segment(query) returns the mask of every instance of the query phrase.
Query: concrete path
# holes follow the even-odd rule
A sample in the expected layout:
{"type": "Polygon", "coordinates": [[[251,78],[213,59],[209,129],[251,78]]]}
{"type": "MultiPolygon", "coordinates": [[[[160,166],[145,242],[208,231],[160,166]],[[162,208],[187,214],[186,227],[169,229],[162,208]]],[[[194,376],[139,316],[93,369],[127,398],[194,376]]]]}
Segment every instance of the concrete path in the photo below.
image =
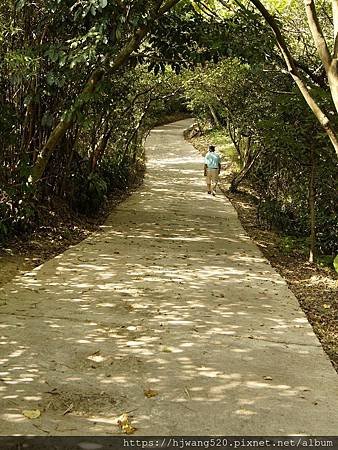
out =
{"type": "Polygon", "coordinates": [[[338,429],[338,378],[293,295],[282,278],[275,272],[243,230],[232,207],[222,194],[212,198],[205,193],[201,159],[193,147],[183,141],[182,131],[191,121],[182,121],[154,129],[147,142],[149,164],[144,186],[114,211],[101,231],[66,252],[5,286],[1,293],[0,324],[1,377],[0,434],[26,434],[79,435],[118,434],[117,418],[127,411],[138,435],[284,435],[288,434],[335,435],[338,429]],[[41,416],[35,420],[24,418],[22,411],[41,410],[41,416]]]}

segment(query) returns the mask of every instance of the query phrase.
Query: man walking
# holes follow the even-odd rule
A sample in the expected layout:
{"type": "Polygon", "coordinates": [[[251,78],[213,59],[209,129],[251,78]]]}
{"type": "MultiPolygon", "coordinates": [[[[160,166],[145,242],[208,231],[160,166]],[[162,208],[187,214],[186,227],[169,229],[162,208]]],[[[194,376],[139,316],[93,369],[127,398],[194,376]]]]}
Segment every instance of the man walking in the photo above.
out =
{"type": "Polygon", "coordinates": [[[218,180],[219,174],[221,170],[221,159],[219,154],[215,153],[215,146],[210,145],[207,153],[204,159],[204,176],[206,176],[206,182],[207,186],[208,194],[215,196],[217,184],[218,184],[218,180]]]}

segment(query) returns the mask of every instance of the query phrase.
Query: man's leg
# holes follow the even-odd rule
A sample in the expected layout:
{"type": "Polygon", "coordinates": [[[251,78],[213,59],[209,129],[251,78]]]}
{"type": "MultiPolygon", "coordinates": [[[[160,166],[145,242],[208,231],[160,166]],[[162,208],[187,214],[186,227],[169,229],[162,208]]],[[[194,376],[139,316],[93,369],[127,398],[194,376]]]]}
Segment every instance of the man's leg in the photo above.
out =
{"type": "Polygon", "coordinates": [[[215,195],[218,182],[218,170],[214,169],[212,175],[212,194],[215,195]]]}
{"type": "Polygon", "coordinates": [[[208,194],[211,194],[211,176],[210,171],[208,168],[207,171],[206,181],[208,194]]]}

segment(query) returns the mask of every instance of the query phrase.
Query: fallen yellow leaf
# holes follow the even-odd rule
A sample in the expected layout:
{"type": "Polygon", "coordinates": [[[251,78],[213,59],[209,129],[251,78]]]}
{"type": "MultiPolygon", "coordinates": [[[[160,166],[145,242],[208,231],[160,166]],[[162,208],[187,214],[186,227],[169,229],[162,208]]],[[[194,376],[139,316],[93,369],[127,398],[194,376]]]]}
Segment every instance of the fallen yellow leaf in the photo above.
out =
{"type": "Polygon", "coordinates": [[[162,352],[170,353],[173,351],[168,347],[164,347],[162,350],[162,352]]]}
{"type": "Polygon", "coordinates": [[[326,310],[327,309],[331,308],[331,305],[329,304],[323,304],[323,306],[326,310]]]}
{"type": "Polygon", "coordinates": [[[144,394],[147,398],[151,398],[157,396],[158,394],[158,392],[154,390],[150,389],[146,390],[144,390],[144,394]]]}
{"type": "Polygon", "coordinates": [[[41,416],[41,411],[37,409],[38,410],[25,410],[23,411],[23,415],[27,418],[31,419],[35,419],[41,416]]]}
{"type": "Polygon", "coordinates": [[[121,416],[117,423],[120,429],[126,434],[133,434],[136,430],[136,428],[132,426],[132,425],[129,418],[129,416],[125,413],[121,415],[121,416]]]}

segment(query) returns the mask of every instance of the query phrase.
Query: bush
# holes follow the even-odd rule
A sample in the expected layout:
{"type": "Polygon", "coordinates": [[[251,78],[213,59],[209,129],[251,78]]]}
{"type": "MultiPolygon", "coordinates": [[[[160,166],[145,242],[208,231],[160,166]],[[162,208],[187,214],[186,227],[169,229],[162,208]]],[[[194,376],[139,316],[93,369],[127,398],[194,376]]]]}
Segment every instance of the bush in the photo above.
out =
{"type": "Polygon", "coordinates": [[[99,174],[94,172],[87,175],[83,175],[79,177],[76,181],[76,186],[74,192],[74,196],[72,200],[72,205],[74,209],[84,214],[91,216],[97,214],[106,201],[107,191],[107,183],[99,174]]]}
{"type": "Polygon", "coordinates": [[[32,229],[36,222],[37,222],[36,203],[33,193],[28,191],[24,192],[21,190],[18,192],[10,192],[2,190],[0,193],[0,241],[4,241],[6,237],[18,233],[26,232],[32,229]]]}

